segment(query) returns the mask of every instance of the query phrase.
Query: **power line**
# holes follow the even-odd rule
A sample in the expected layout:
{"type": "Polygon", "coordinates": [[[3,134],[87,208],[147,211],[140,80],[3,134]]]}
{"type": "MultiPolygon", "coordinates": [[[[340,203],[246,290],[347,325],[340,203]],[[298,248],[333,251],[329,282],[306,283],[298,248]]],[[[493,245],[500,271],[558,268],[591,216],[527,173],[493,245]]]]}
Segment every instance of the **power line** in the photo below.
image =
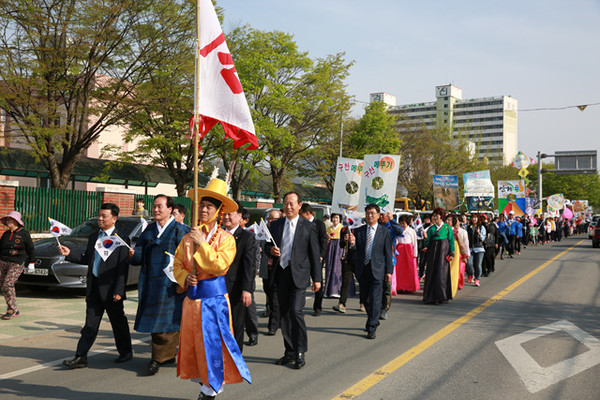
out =
{"type": "Polygon", "coordinates": [[[577,108],[583,111],[588,107],[598,105],[600,105],[600,103],[589,103],[591,104],[576,105],[563,107],[547,108],[542,108],[524,109],[520,109],[519,112],[538,111],[549,111],[562,110],[574,108],[577,108]]]}

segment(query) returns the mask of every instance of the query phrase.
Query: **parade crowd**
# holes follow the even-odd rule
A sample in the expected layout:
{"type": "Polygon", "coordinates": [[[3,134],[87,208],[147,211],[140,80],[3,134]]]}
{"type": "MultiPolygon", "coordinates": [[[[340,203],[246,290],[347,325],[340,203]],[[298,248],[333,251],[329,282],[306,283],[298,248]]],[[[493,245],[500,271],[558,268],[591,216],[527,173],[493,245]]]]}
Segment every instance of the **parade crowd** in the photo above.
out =
{"type": "MultiPolygon", "coordinates": [[[[187,193],[199,200],[198,227],[184,226],[185,207],[175,204],[169,196],[157,195],[151,208],[153,222],[148,225],[132,249],[128,237],[115,228],[120,209],[113,203],[103,203],[98,214],[99,230],[90,236],[85,252],[78,254],[59,244],[59,251],[67,260],[88,266],[85,323],[73,358],[62,363],[69,368],[87,368],[87,355],[96,338],[104,311],[108,315],[119,355],[114,362],[121,363],[131,360],[133,355],[129,326],[123,305],[129,264],[141,266],[138,288],[139,301],[133,329],[151,334],[151,356],[146,372],[154,376],[164,364],[177,363],[177,376],[201,384],[199,399],[212,399],[222,392],[224,384],[251,382],[250,373],[242,355],[243,347],[258,345],[258,318],[254,296],[256,276],[261,279],[266,297],[266,311],[260,316],[268,319],[266,335],[274,335],[281,329],[285,353],[274,363],[300,369],[306,364],[308,337],[304,314],[307,287],[314,291],[313,316],[321,316],[324,298],[337,300],[332,309],[341,314],[347,313],[347,297],[359,296],[360,309],[366,313],[365,331],[367,339],[375,339],[378,326],[387,319],[393,296],[421,291],[423,304],[438,305],[451,301],[465,285],[481,286],[482,279],[494,273],[497,261],[517,256],[529,246],[543,245],[587,230],[584,222],[524,215],[475,212],[469,214],[447,214],[441,207],[420,215],[401,214],[398,218],[374,204],[366,205],[364,223],[352,230],[347,217],[336,213],[317,219],[311,206],[293,191],[284,195],[283,210],[271,210],[267,216],[268,236],[261,237],[246,229],[250,214],[241,205],[228,197],[226,183],[214,176],[206,188],[187,193]],[[125,242],[107,257],[102,257],[98,244],[106,237],[117,237],[125,242]]],[[[0,283],[8,308],[2,320],[20,316],[13,285],[27,264],[34,261],[34,247],[18,212],[14,211],[0,219],[8,228],[0,240],[0,283]]],[[[149,217],[142,200],[134,211],[140,216],[149,217]]]]}

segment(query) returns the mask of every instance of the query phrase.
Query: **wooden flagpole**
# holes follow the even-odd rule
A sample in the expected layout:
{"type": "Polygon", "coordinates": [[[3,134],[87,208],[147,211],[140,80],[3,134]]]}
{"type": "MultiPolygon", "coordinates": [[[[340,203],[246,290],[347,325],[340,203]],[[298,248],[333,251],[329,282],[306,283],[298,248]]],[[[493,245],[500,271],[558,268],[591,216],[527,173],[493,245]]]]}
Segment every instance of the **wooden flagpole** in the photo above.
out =
{"type": "MultiPolygon", "coordinates": [[[[195,86],[194,115],[194,131],[193,136],[194,155],[193,162],[194,170],[193,191],[192,226],[194,228],[198,227],[199,207],[199,200],[197,194],[198,186],[199,160],[199,150],[198,146],[199,142],[199,132],[200,126],[199,117],[199,103],[200,99],[199,95],[200,91],[200,44],[200,0],[196,0],[196,12],[197,21],[196,25],[197,31],[195,62],[195,86]]],[[[195,261],[193,261],[193,275],[197,274],[197,266],[195,261]]],[[[195,254],[195,244],[193,247],[193,251],[195,254]]]]}

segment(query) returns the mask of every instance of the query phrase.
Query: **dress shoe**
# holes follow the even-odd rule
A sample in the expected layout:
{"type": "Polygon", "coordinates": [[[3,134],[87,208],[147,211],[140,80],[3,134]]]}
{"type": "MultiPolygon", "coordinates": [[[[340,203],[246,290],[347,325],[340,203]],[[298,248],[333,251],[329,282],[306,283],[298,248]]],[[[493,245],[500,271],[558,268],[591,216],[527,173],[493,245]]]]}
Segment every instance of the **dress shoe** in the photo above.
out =
{"type": "Polygon", "coordinates": [[[63,361],[63,365],[73,369],[78,368],[83,368],[87,367],[87,357],[85,356],[81,356],[77,355],[71,360],[65,360],[63,361]]]}
{"type": "Polygon", "coordinates": [[[163,365],[166,365],[171,364],[176,362],[176,358],[175,357],[170,359],[169,359],[160,363],[161,367],[163,365]]]}
{"type": "Polygon", "coordinates": [[[304,353],[298,353],[296,357],[296,358],[294,366],[295,369],[300,369],[306,364],[305,360],[304,353]]]}
{"type": "Polygon", "coordinates": [[[374,339],[376,338],[376,334],[375,331],[369,331],[367,334],[366,338],[369,339],[374,339]]]}
{"type": "Polygon", "coordinates": [[[248,346],[256,346],[258,343],[258,337],[250,337],[247,343],[245,344],[248,346]]]}
{"type": "Polygon", "coordinates": [[[275,362],[276,365],[285,365],[293,362],[294,361],[295,361],[293,356],[286,354],[275,362]]]}
{"type": "Polygon", "coordinates": [[[320,316],[322,311],[320,310],[314,310],[313,315],[313,316],[318,317],[320,316]]]}
{"type": "Polygon", "coordinates": [[[159,371],[161,363],[160,365],[156,360],[151,360],[147,367],[147,371],[149,375],[154,375],[159,371]]]}
{"type": "Polygon", "coordinates": [[[133,356],[132,352],[130,352],[124,355],[120,355],[115,359],[115,363],[123,363],[131,360],[133,356]]]}
{"type": "Polygon", "coordinates": [[[265,334],[268,336],[272,336],[276,335],[276,331],[275,330],[271,330],[271,329],[265,334]]]}

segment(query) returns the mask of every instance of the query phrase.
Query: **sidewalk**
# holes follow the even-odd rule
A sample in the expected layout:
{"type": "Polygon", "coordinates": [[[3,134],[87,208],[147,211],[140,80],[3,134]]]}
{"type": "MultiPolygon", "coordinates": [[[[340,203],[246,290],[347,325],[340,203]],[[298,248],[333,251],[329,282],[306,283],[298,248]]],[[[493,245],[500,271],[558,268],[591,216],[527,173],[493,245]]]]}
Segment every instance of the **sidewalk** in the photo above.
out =
{"type": "MultiPolygon", "coordinates": [[[[17,302],[21,316],[8,320],[0,320],[0,343],[17,338],[23,338],[41,335],[62,330],[73,332],[79,332],[85,322],[85,296],[83,290],[72,290],[52,288],[45,292],[32,292],[17,284],[17,302]]],[[[132,290],[127,290],[127,298],[124,303],[125,313],[130,324],[133,325],[139,301],[137,287],[132,286],[132,290]]],[[[265,297],[262,287],[262,279],[257,277],[256,282],[255,299],[259,315],[264,309],[265,297]]],[[[105,312],[103,319],[103,324],[108,322],[108,317],[105,312]]],[[[3,315],[5,308],[0,308],[3,315]]],[[[6,307],[3,303],[1,307],[6,307]]]]}
{"type": "MultiPolygon", "coordinates": [[[[85,318],[85,297],[82,290],[51,289],[41,293],[32,292],[21,288],[17,288],[17,302],[21,316],[6,321],[0,319],[0,342],[18,337],[24,337],[35,336],[59,330],[79,331],[83,325],[85,318]]],[[[127,299],[124,303],[126,316],[130,322],[134,321],[137,309],[138,299],[138,293],[135,289],[127,291],[127,299]]],[[[109,321],[106,313],[102,321],[109,321]]]]}

